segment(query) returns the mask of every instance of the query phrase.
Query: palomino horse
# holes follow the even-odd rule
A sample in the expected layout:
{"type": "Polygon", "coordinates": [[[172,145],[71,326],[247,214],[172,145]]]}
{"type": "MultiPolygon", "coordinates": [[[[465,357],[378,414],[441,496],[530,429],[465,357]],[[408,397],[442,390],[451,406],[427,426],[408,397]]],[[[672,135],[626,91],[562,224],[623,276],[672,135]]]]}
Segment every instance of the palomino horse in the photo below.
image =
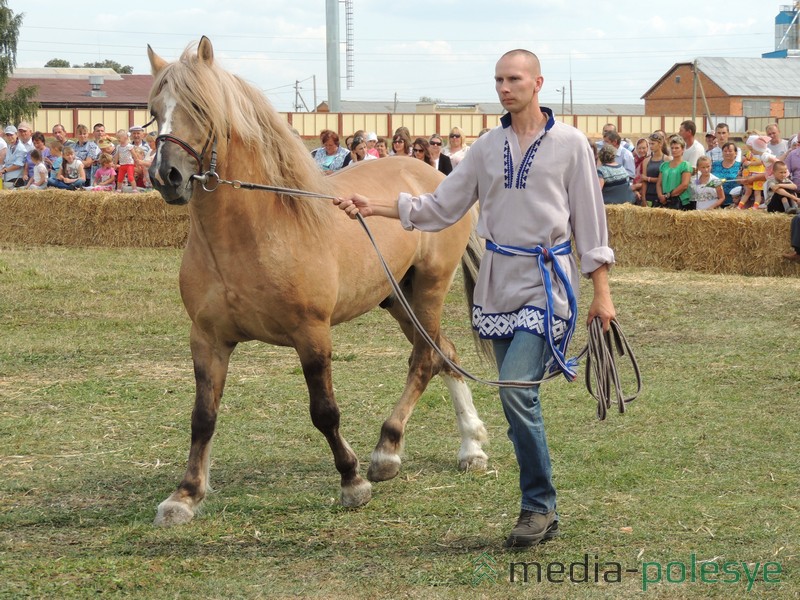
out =
{"type": "MultiPolygon", "coordinates": [[[[238,343],[253,340],[296,348],[309,391],[311,420],[327,439],[341,478],[341,504],[350,507],[362,506],[371,498],[371,484],[360,477],[358,459],[339,431],[340,415],[331,383],[331,326],[355,318],[380,304],[396,319],[413,346],[405,390],[382,428],[366,477],[373,481],[387,480],[398,474],[405,426],[420,395],[435,374],[443,376],[454,405],[462,441],[457,457],[461,469],[485,469],[487,458],[481,447],[487,436],[466,384],[423,342],[390,294],[390,288],[371,245],[361,228],[328,201],[266,191],[243,191],[234,186],[199,184],[193,176],[210,167],[210,148],[219,161],[217,171],[223,180],[245,179],[263,184],[339,196],[356,191],[376,197],[396,197],[400,191],[419,193],[434,189],[442,175],[422,162],[402,156],[363,163],[324,178],[302,143],[259,91],[215,64],[211,42],[203,36],[196,49],[189,47],[177,62],[169,63],[147,48],[155,80],[148,105],[159,126],[157,153],[149,172],[155,187],[169,204],[189,204],[190,230],[180,272],[180,292],[192,322],[190,338],[197,392],[191,422],[191,445],[186,472],[176,491],[159,505],[155,523],[166,526],[190,521],[209,488],[209,453],[231,354],[238,343]]],[[[470,214],[455,225],[437,234],[404,231],[397,221],[376,218],[369,223],[386,261],[405,291],[420,321],[449,357],[456,358],[454,347],[439,331],[443,303],[460,260],[464,266],[465,278],[472,283],[480,252],[470,214]]]]}

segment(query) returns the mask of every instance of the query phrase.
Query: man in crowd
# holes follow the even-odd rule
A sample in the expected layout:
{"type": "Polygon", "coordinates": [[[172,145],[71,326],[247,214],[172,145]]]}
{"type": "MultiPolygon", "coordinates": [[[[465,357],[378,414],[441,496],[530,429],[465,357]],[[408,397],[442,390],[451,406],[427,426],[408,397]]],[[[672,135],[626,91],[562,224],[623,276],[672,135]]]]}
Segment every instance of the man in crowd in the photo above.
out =
{"type": "MultiPolygon", "coordinates": [[[[723,161],[722,148],[728,141],[729,135],[729,126],[725,123],[718,123],[715,129],[715,134],[717,145],[706,153],[713,162],[723,161]]],[[[741,148],[737,148],[737,154],[736,161],[741,162],[742,160],[742,155],[741,148]]]]}
{"type": "Polygon", "coordinates": [[[706,153],[704,146],[695,138],[696,132],[696,124],[691,120],[686,120],[681,123],[679,127],[679,135],[686,143],[686,148],[682,159],[691,165],[692,169],[696,169],[697,159],[706,153]]]}
{"type": "Polygon", "coordinates": [[[626,148],[621,145],[621,138],[616,131],[610,131],[604,134],[604,142],[614,147],[616,151],[616,162],[625,169],[631,179],[635,178],[635,161],[632,153],[626,148]]]}

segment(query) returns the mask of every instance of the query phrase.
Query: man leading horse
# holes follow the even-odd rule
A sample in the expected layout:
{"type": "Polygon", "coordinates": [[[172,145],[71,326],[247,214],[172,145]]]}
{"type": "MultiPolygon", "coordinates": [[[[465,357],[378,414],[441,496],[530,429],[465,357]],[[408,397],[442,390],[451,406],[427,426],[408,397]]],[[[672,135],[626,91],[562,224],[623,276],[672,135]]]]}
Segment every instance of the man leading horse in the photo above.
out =
{"type": "MultiPolygon", "coordinates": [[[[574,237],[583,275],[592,278],[594,294],[587,320],[600,319],[605,331],[616,314],[608,282],[608,270],[615,256],[608,244],[605,213],[591,149],[584,135],[574,128],[556,121],[551,110],[539,105],[539,94],[544,81],[537,56],[521,48],[504,54],[495,66],[495,87],[506,113],[499,126],[477,140],[458,168],[439,184],[434,193],[417,196],[403,193],[397,198],[369,198],[356,194],[333,201],[350,216],[380,216],[399,219],[405,228],[436,232],[458,221],[480,199],[478,233],[488,241],[475,292],[472,324],[482,338],[491,339],[501,380],[538,381],[547,371],[558,370],[574,380],[576,363],[565,354],[577,318],[578,270],[569,240],[574,237]]],[[[549,452],[544,429],[538,386],[526,388],[501,387],[500,396],[520,470],[521,514],[506,541],[508,547],[529,547],[558,534],[559,525],[549,452]]]]}

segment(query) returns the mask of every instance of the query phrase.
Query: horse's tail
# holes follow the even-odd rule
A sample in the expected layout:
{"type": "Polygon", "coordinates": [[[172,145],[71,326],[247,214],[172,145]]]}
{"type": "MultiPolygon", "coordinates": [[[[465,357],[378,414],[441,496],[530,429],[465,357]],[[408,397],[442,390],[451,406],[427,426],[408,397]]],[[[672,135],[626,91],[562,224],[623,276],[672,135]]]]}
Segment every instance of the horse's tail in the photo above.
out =
{"type": "MultiPolygon", "coordinates": [[[[471,319],[474,303],[474,295],[480,263],[484,252],[484,246],[476,231],[477,211],[472,211],[471,217],[473,224],[467,245],[461,261],[464,288],[471,319]]],[[[480,357],[487,359],[490,363],[494,364],[494,356],[491,342],[478,336],[477,332],[473,330],[474,343],[480,357]]]]}

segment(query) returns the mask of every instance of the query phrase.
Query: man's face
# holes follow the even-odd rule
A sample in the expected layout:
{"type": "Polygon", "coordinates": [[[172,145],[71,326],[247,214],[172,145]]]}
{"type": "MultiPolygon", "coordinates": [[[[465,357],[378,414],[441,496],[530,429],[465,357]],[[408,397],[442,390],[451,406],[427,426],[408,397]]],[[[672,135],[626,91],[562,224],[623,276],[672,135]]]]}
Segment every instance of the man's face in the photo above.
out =
{"type": "Polygon", "coordinates": [[[66,140],[66,132],[62,126],[57,126],[52,129],[53,134],[58,141],[63,144],[66,140]]]}
{"type": "Polygon", "coordinates": [[[104,126],[103,125],[99,125],[94,127],[93,131],[95,142],[99,142],[102,137],[104,136],[105,132],[104,126]]]}
{"type": "Polygon", "coordinates": [[[29,129],[23,128],[18,128],[18,136],[21,141],[27,143],[31,140],[32,133],[29,129]]]}
{"type": "Polygon", "coordinates": [[[770,143],[774,145],[780,143],[780,133],[778,128],[774,126],[769,126],[766,131],[767,134],[770,139],[770,143]]]}
{"type": "Polygon", "coordinates": [[[131,131],[131,139],[133,143],[133,144],[138,145],[140,144],[142,140],[143,133],[142,131],[134,130],[135,131],[131,131]]]}
{"type": "Polygon", "coordinates": [[[729,133],[728,129],[724,127],[718,127],[715,131],[718,146],[722,147],[721,146],[728,141],[728,137],[729,133]]]}
{"type": "Polygon", "coordinates": [[[706,138],[707,147],[710,151],[710,149],[717,147],[717,140],[715,136],[710,136],[706,138]]]}
{"type": "Polygon", "coordinates": [[[505,109],[510,113],[518,113],[529,106],[543,83],[543,77],[537,71],[532,59],[522,54],[514,54],[501,58],[496,65],[495,72],[495,85],[498,98],[505,109]]]}
{"type": "Polygon", "coordinates": [[[681,138],[683,138],[686,142],[691,137],[691,133],[682,126],[679,127],[679,132],[678,132],[681,138]]]}

